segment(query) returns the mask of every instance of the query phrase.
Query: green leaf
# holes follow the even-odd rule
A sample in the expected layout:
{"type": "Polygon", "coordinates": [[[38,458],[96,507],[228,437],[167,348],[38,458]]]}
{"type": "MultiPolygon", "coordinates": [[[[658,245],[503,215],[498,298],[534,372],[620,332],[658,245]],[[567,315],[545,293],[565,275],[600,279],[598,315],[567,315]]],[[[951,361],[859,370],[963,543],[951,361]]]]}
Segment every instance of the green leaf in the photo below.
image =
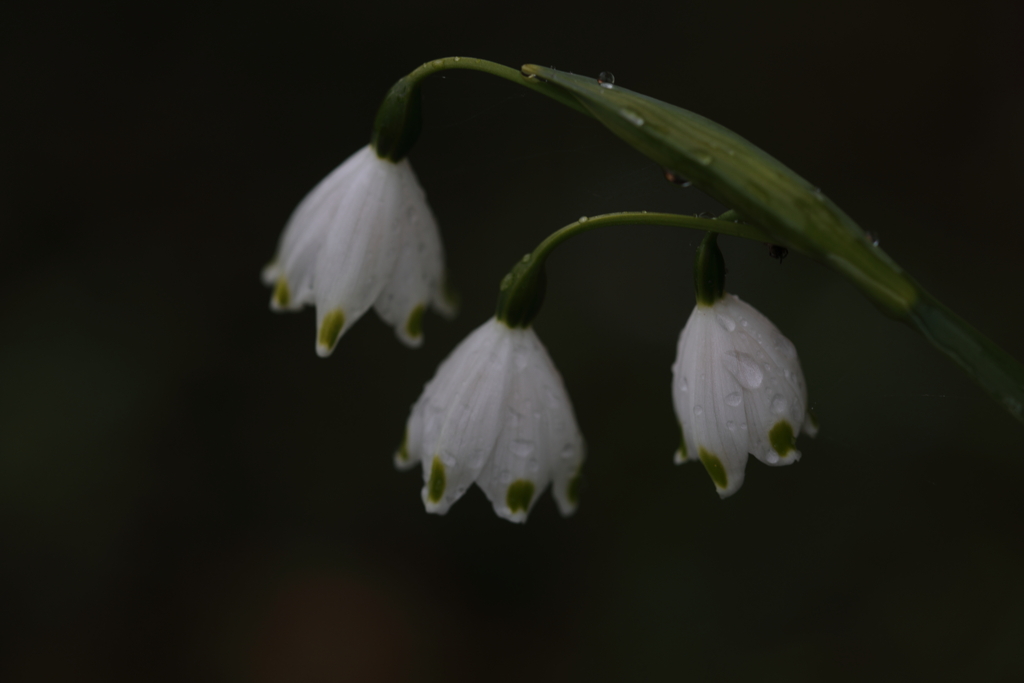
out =
{"type": "Polygon", "coordinates": [[[837,269],[852,280],[888,314],[902,319],[916,299],[916,285],[875,245],[855,222],[814,186],[767,153],[726,128],[698,114],[615,85],[609,88],[590,78],[528,64],[521,69],[567,91],[612,132],[663,167],[678,174],[769,233],[775,243],[798,250],[837,269]]]}
{"type": "Polygon", "coordinates": [[[840,272],[858,286],[883,312],[912,326],[968,373],[1018,420],[1024,422],[1024,366],[932,297],[877,246],[853,220],[809,182],[742,137],[703,116],[615,85],[600,84],[594,79],[527,64],[521,71],[562,89],[613,133],[666,169],[685,178],[738,214],[739,219],[761,227],[773,242],[801,252],[840,272]]]}

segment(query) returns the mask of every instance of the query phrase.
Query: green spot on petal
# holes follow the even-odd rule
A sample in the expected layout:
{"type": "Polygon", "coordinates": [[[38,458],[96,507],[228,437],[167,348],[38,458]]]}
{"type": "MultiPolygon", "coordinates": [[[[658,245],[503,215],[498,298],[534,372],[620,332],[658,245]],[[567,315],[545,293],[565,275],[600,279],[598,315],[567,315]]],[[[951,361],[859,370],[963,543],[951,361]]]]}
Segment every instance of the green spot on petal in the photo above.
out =
{"type": "Polygon", "coordinates": [[[427,487],[427,496],[429,501],[433,503],[437,503],[442,499],[446,485],[446,479],[444,467],[439,457],[435,455],[432,462],[431,471],[427,487]]]}
{"type": "Polygon", "coordinates": [[[398,459],[405,463],[409,460],[408,445],[408,431],[407,429],[404,435],[403,440],[399,448],[397,453],[398,459]]]}
{"type": "Polygon", "coordinates": [[[424,315],[426,308],[424,304],[420,304],[414,308],[410,314],[406,323],[406,331],[409,337],[413,339],[419,338],[422,334],[422,324],[424,315]]]}
{"type": "Polygon", "coordinates": [[[344,327],[345,319],[344,312],[340,309],[336,309],[326,314],[321,324],[318,337],[319,346],[329,349],[333,349],[344,327]]]}
{"type": "Polygon", "coordinates": [[[727,474],[723,465],[718,457],[708,452],[703,447],[699,447],[699,457],[705,468],[718,488],[725,489],[728,487],[728,479],[727,474]]]}
{"type": "Polygon", "coordinates": [[[512,512],[522,511],[526,512],[528,510],[534,494],[534,484],[530,481],[521,479],[514,482],[510,485],[507,492],[506,501],[509,508],[512,512]]]}
{"type": "Polygon", "coordinates": [[[276,305],[282,308],[287,307],[290,301],[290,292],[287,281],[283,276],[277,280],[273,293],[273,299],[276,305]]]}
{"type": "Polygon", "coordinates": [[[582,477],[580,473],[577,473],[570,481],[567,488],[567,498],[572,505],[578,505],[579,501],[581,482],[582,477]]]}
{"type": "Polygon", "coordinates": [[[775,424],[769,432],[769,440],[772,447],[781,457],[786,456],[790,451],[795,449],[795,441],[796,441],[792,427],[787,421],[783,420],[775,424]]]}

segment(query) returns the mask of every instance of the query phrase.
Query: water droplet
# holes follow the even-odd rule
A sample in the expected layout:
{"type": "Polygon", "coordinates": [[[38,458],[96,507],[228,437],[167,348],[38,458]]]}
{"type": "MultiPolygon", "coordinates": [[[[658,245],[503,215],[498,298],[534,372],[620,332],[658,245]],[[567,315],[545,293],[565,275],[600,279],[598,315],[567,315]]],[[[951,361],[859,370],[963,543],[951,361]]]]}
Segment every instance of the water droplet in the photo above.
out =
{"type": "Polygon", "coordinates": [[[776,394],[771,401],[771,410],[777,414],[783,414],[787,409],[789,404],[787,399],[784,396],[776,394]]]}
{"type": "Polygon", "coordinates": [[[433,62],[433,66],[438,67],[444,66],[443,65],[443,60],[438,59],[433,62]]]}
{"type": "Polygon", "coordinates": [[[510,450],[516,455],[520,457],[528,457],[534,450],[534,446],[532,442],[523,440],[514,440],[510,445],[510,450]]]}
{"type": "Polygon", "coordinates": [[[726,404],[732,407],[738,407],[742,402],[742,395],[738,392],[734,392],[727,395],[725,399],[726,404]]]}
{"type": "Polygon", "coordinates": [[[688,187],[692,185],[692,182],[679,174],[664,167],[663,171],[665,179],[673,184],[677,184],[683,187],[688,187]]]}
{"type": "Polygon", "coordinates": [[[745,354],[737,354],[737,378],[741,385],[747,389],[753,390],[761,386],[764,377],[761,369],[754,359],[745,354]]]}
{"type": "Polygon", "coordinates": [[[746,423],[744,423],[740,425],[741,432],[742,431],[746,432],[748,429],[748,427],[746,423]]]}
{"type": "Polygon", "coordinates": [[[686,378],[684,377],[680,385],[680,391],[684,393],[688,392],[688,384],[686,378]]]}
{"type": "Polygon", "coordinates": [[[774,464],[778,463],[780,458],[777,452],[773,450],[769,450],[766,456],[766,459],[769,464],[774,464]]]}
{"type": "Polygon", "coordinates": [[[643,118],[636,113],[628,109],[622,108],[624,109],[620,109],[620,114],[627,120],[634,125],[639,127],[644,125],[645,121],[643,118]]]}
{"type": "Polygon", "coordinates": [[[785,368],[784,371],[784,375],[786,379],[789,379],[791,376],[791,371],[787,368],[785,368]]]}
{"type": "Polygon", "coordinates": [[[459,62],[461,59],[461,57],[457,56],[453,58],[455,62],[459,62]]]}
{"type": "Polygon", "coordinates": [[[748,321],[746,320],[741,320],[741,325],[744,327],[748,327],[749,325],[748,321]]]}
{"type": "Polygon", "coordinates": [[[578,218],[578,222],[581,223],[586,222],[590,219],[586,216],[581,216],[578,218]]]}
{"type": "Polygon", "coordinates": [[[604,71],[599,74],[598,79],[598,84],[605,88],[612,88],[615,81],[615,76],[610,72],[604,71]]]}
{"type": "Polygon", "coordinates": [[[717,314],[716,319],[719,325],[727,331],[730,332],[734,331],[736,326],[735,322],[730,318],[721,314],[717,314]]]}
{"type": "Polygon", "coordinates": [[[713,160],[713,157],[707,154],[697,154],[696,157],[698,162],[702,165],[707,166],[711,164],[713,160]]]}
{"type": "Polygon", "coordinates": [[[727,421],[726,425],[729,430],[733,432],[735,432],[736,428],[736,426],[735,422],[731,421],[727,421]]]}
{"type": "Polygon", "coordinates": [[[456,458],[449,452],[447,452],[442,455],[442,462],[446,465],[450,467],[456,465],[456,458]]]}
{"type": "Polygon", "coordinates": [[[571,444],[567,444],[569,445],[564,446],[559,455],[563,459],[568,459],[572,458],[575,452],[574,448],[571,444]]]}
{"type": "Polygon", "coordinates": [[[693,412],[695,416],[701,416],[704,411],[701,405],[695,405],[693,408],[693,412]]]}

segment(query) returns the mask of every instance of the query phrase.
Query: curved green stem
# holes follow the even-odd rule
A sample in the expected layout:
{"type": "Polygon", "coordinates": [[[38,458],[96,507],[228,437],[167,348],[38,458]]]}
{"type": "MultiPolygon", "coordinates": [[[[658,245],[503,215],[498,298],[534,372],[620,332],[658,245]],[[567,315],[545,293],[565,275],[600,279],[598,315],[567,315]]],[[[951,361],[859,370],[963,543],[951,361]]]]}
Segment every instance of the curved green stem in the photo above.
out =
{"type": "Polygon", "coordinates": [[[576,234],[596,228],[615,225],[659,225],[688,228],[705,231],[710,231],[769,243],[771,239],[765,231],[755,226],[735,222],[734,212],[725,212],[721,218],[702,218],[691,216],[666,213],[648,212],[618,212],[591,217],[585,217],[554,232],[538,245],[532,254],[532,261],[543,260],[555,247],[576,234]]]}
{"type": "Polygon", "coordinates": [[[553,86],[533,75],[527,75],[513,68],[485,60],[467,57],[448,57],[430,61],[425,63],[408,74],[405,78],[409,79],[412,84],[417,85],[430,75],[447,70],[459,69],[477,71],[499,77],[530,89],[553,99],[589,117],[593,115],[574,97],[563,89],[553,86]]]}
{"type": "Polygon", "coordinates": [[[735,212],[726,212],[723,219],[706,218],[666,213],[642,212],[620,212],[590,217],[584,217],[554,232],[539,244],[532,253],[523,258],[503,280],[496,313],[497,318],[512,327],[524,327],[530,324],[539,311],[544,294],[545,283],[544,266],[546,259],[555,248],[572,237],[595,228],[618,225],[660,225],[688,228],[731,235],[764,242],[771,240],[766,232],[755,226],[735,222],[735,212]]]}

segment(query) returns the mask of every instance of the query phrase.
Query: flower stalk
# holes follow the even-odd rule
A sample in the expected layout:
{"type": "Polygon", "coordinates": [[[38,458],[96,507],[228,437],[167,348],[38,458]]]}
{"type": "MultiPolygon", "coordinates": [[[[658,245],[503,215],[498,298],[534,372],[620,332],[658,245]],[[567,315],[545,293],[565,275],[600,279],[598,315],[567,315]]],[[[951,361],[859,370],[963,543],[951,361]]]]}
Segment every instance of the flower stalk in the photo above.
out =
{"type": "Polygon", "coordinates": [[[763,242],[767,240],[766,234],[757,227],[735,222],[737,216],[731,211],[717,219],[713,219],[667,213],[645,212],[620,212],[590,217],[583,217],[551,234],[530,254],[524,256],[502,280],[496,315],[497,319],[512,327],[527,327],[539,312],[545,291],[546,279],[544,270],[546,259],[555,248],[572,237],[595,228],[622,225],[658,225],[696,229],[714,234],[718,232],[763,242]]]}

